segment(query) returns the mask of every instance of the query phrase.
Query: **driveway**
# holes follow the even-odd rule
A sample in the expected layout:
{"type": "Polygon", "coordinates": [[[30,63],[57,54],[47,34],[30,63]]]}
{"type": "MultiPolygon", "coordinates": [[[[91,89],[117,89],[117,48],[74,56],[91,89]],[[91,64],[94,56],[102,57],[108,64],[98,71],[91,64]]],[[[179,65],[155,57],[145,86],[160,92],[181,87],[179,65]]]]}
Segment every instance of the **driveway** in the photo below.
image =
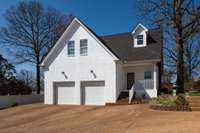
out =
{"type": "Polygon", "coordinates": [[[54,133],[56,132],[61,133],[112,133],[199,133],[200,129],[200,112],[167,112],[155,111],[148,109],[147,105],[139,105],[117,106],[98,107],[92,106],[65,106],[51,105],[35,104],[31,104],[3,110],[0,110],[0,133],[54,133]]]}

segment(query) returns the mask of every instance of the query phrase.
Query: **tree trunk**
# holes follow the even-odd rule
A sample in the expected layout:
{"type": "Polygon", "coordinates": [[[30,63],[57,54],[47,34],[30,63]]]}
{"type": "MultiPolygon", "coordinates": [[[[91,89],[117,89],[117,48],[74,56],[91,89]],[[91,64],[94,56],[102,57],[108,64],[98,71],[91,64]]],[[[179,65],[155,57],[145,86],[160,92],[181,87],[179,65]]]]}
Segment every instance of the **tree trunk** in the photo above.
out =
{"type": "Polygon", "coordinates": [[[36,75],[37,89],[37,94],[40,94],[41,87],[40,86],[40,67],[38,62],[36,65],[36,75]]]}
{"type": "Polygon", "coordinates": [[[184,68],[183,53],[183,47],[182,38],[181,40],[178,36],[179,39],[177,39],[177,66],[176,64],[177,70],[177,92],[180,93],[184,93],[184,68]]]}
{"type": "Polygon", "coordinates": [[[176,80],[177,88],[177,92],[180,93],[184,93],[184,67],[183,50],[183,35],[182,20],[181,21],[182,17],[182,14],[180,9],[180,5],[181,1],[180,0],[176,0],[175,3],[176,3],[175,6],[175,15],[176,13],[175,19],[176,35],[176,44],[177,60],[176,64],[177,72],[177,82],[176,80]]]}

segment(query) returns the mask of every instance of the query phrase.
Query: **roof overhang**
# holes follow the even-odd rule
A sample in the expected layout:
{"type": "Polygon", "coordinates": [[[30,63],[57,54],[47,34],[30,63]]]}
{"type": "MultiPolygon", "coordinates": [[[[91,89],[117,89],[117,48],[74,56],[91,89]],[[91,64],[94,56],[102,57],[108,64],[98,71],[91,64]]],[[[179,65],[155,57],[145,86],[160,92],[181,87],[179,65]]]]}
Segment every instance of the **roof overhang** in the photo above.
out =
{"type": "Polygon", "coordinates": [[[126,67],[131,66],[140,66],[151,65],[161,62],[161,59],[150,59],[152,60],[148,60],[134,61],[125,61],[127,60],[123,61],[123,66],[128,66],[126,67]]]}

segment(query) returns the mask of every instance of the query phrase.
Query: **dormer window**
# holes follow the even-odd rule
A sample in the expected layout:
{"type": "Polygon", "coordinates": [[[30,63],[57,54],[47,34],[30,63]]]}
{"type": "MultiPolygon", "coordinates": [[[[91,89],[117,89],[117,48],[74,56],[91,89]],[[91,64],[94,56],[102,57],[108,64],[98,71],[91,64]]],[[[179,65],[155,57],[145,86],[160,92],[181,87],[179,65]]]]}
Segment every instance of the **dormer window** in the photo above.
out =
{"type": "Polygon", "coordinates": [[[143,39],[144,39],[143,35],[137,35],[137,45],[143,45],[144,41],[143,39]]]}
{"type": "Polygon", "coordinates": [[[138,24],[132,32],[133,40],[133,47],[135,48],[142,47],[146,47],[147,45],[147,35],[148,29],[141,24],[138,24]]]}

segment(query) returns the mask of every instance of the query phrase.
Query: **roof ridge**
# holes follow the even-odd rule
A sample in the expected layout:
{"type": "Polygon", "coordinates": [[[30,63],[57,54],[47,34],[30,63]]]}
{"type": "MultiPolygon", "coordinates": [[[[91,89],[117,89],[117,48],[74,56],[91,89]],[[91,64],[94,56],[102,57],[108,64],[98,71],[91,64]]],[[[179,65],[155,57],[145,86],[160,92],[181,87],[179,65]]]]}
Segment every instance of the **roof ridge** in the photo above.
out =
{"type": "MultiPolygon", "coordinates": [[[[116,33],[105,35],[101,35],[98,37],[106,37],[115,36],[127,34],[132,33],[130,32],[119,32],[121,33],[116,33]]],[[[154,30],[159,30],[161,28],[158,27],[154,27],[156,28],[152,28],[148,29],[149,31],[154,30]]]]}
{"type": "Polygon", "coordinates": [[[117,33],[105,35],[100,35],[100,37],[106,37],[113,36],[126,34],[127,34],[132,32],[120,32],[122,33],[117,33]]]}

